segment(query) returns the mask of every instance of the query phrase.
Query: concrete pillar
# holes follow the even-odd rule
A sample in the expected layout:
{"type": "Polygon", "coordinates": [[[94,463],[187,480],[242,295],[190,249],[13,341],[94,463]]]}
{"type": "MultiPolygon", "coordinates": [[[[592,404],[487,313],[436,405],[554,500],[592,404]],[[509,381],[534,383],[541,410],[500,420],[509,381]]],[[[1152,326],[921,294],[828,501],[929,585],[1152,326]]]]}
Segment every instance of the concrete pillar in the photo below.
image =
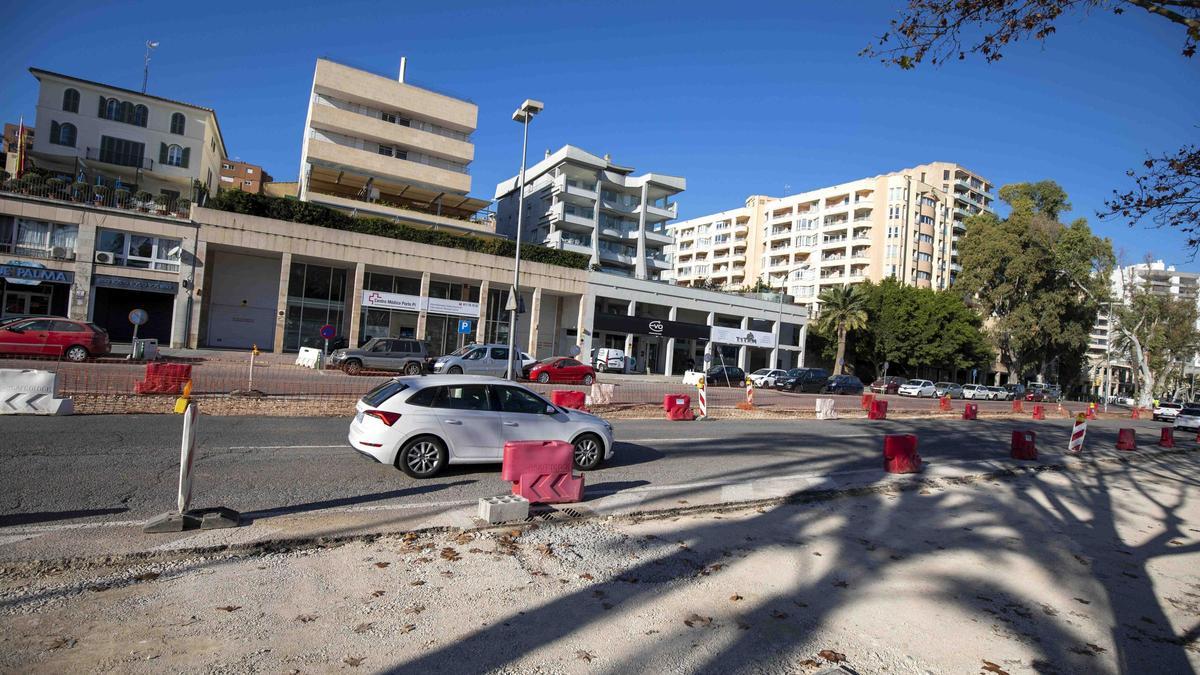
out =
{"type": "Polygon", "coordinates": [[[477,320],[474,342],[481,344],[486,341],[486,321],[490,289],[490,282],[486,279],[481,282],[480,290],[479,309],[479,314],[477,320]]]}
{"type": "Polygon", "coordinates": [[[292,254],[284,251],[281,261],[277,305],[276,323],[272,350],[277,354],[283,352],[287,308],[288,284],[292,262],[292,254]]]}
{"type": "Polygon", "coordinates": [[[646,257],[646,215],[648,204],[648,183],[643,183],[641,187],[639,217],[639,222],[636,252],[635,277],[638,279],[648,279],[646,257]]]}
{"type": "Polygon", "coordinates": [[[422,340],[426,339],[427,319],[428,315],[427,306],[431,276],[430,272],[423,272],[421,279],[419,293],[421,304],[415,334],[415,339],[422,340]]]}
{"type": "MultiPolygon", "coordinates": [[[[746,344],[739,347],[738,354],[738,367],[746,371],[748,364],[749,348],[746,344]]],[[[749,330],[750,326],[750,318],[747,316],[742,317],[740,326],[743,331],[749,330]]]]}
{"type": "Polygon", "coordinates": [[[348,294],[350,318],[348,336],[349,347],[354,348],[358,346],[361,331],[362,315],[362,294],[365,284],[365,264],[359,261],[355,266],[352,285],[348,294]]]}
{"type": "MultiPolygon", "coordinates": [[[[92,286],[93,262],[95,253],[96,227],[93,223],[83,222],[78,225],[75,250],[74,281],[72,287],[67,290],[69,294],[67,316],[72,319],[86,321],[90,319],[90,310],[93,290],[92,286]]],[[[172,334],[173,339],[175,334],[173,329],[172,334]]],[[[173,341],[171,346],[175,346],[173,341]]]]}
{"type": "Polygon", "coordinates": [[[774,346],[771,351],[770,358],[771,367],[776,368],[782,368],[781,361],[781,352],[780,345],[782,334],[782,322],[778,319],[774,323],[773,332],[774,346]]]}
{"type": "MultiPolygon", "coordinates": [[[[666,341],[666,352],[664,362],[663,375],[670,376],[673,370],[673,361],[676,344],[676,338],[672,337],[666,341]]],[[[668,319],[671,321],[677,321],[677,316],[678,308],[672,305],[669,309],[669,314],[668,319]]]]}
{"type": "MultiPolygon", "coordinates": [[[[207,254],[207,242],[199,240],[193,253],[196,259],[195,264],[195,272],[189,282],[192,287],[189,291],[191,304],[190,319],[187,332],[185,348],[199,349],[199,340],[205,283],[207,254]]],[[[191,274],[191,266],[189,262],[187,274],[191,274]]],[[[185,315],[187,314],[185,303],[185,315]]],[[[266,344],[260,347],[266,348],[266,344]]]]}
{"type": "Polygon", "coordinates": [[[799,334],[799,343],[798,345],[800,349],[798,357],[797,366],[801,368],[805,367],[806,353],[806,342],[808,327],[807,320],[801,327],[799,334]]]}
{"type": "Polygon", "coordinates": [[[601,222],[602,177],[604,172],[598,170],[595,175],[596,179],[595,187],[596,199],[594,206],[592,239],[591,241],[592,257],[590,261],[590,265],[600,265],[600,250],[599,246],[601,222]]]}
{"type": "MultiPolygon", "coordinates": [[[[635,336],[632,334],[627,334],[625,341],[624,350],[627,358],[637,356],[633,353],[634,345],[634,340],[635,336]]],[[[630,300],[628,303],[627,312],[627,316],[632,317],[636,316],[636,301],[630,300]]],[[[639,362],[635,364],[637,368],[641,368],[645,365],[639,362]]]]}
{"type": "Polygon", "coordinates": [[[538,341],[540,337],[540,324],[541,312],[542,290],[539,286],[533,289],[530,305],[530,325],[527,351],[533,358],[538,359],[545,357],[538,353],[538,341]]]}
{"type": "MultiPolygon", "coordinates": [[[[714,364],[716,359],[715,352],[715,345],[710,339],[706,344],[703,354],[705,356],[712,356],[706,364],[704,357],[702,356],[701,362],[697,364],[698,369],[703,372],[707,370],[709,366],[714,364]]],[[[710,327],[715,325],[716,312],[708,312],[706,322],[710,327]]]]}
{"type": "MultiPolygon", "coordinates": [[[[189,302],[197,298],[193,294],[197,284],[193,276],[193,261],[196,255],[198,230],[193,230],[192,235],[181,238],[180,275],[174,306],[170,344],[171,348],[185,348],[189,345],[188,338],[190,327],[189,302]]],[[[196,260],[195,275],[200,276],[204,272],[196,260]]],[[[198,303],[194,303],[191,309],[191,315],[198,312],[198,303]]]]}
{"type": "Polygon", "coordinates": [[[592,362],[593,336],[592,328],[595,310],[596,297],[588,292],[579,298],[576,326],[576,343],[580,350],[579,358],[585,363],[596,365],[592,362]]]}

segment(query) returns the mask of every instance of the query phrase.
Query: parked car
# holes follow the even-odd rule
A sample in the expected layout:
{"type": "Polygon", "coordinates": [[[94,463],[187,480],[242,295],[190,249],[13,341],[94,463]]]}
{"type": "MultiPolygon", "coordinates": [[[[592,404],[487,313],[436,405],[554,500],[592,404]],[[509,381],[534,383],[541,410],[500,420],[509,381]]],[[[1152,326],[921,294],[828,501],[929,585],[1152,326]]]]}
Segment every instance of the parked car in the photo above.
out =
{"type": "Polygon", "coordinates": [[[1039,389],[1031,389],[1026,392],[1024,399],[1025,401],[1034,402],[1045,402],[1045,395],[1043,391],[1039,389]]]}
{"type": "Polygon", "coordinates": [[[784,376],[777,378],[775,387],[783,391],[816,393],[822,390],[831,375],[827,370],[820,368],[794,368],[787,371],[784,376]]]}
{"type": "Polygon", "coordinates": [[[779,377],[787,376],[787,371],[780,369],[763,368],[753,372],[749,376],[755,387],[763,388],[766,387],[774,387],[779,377]]]}
{"type": "Polygon", "coordinates": [[[987,388],[989,400],[1005,400],[1008,394],[1007,390],[1003,387],[999,386],[988,386],[987,388]]]}
{"type": "MultiPolygon", "coordinates": [[[[470,374],[503,377],[507,374],[509,353],[508,346],[503,344],[469,344],[448,355],[437,358],[433,364],[432,371],[437,374],[470,374]]],[[[523,353],[519,353],[520,365],[523,373],[527,364],[531,366],[536,362],[523,353]]]]}
{"type": "Polygon", "coordinates": [[[864,389],[862,381],[856,376],[843,374],[829,377],[822,389],[820,393],[837,394],[850,394],[848,395],[862,394],[864,389]]]}
{"type": "Polygon", "coordinates": [[[962,385],[950,382],[938,382],[934,385],[937,398],[940,398],[948,396],[953,399],[956,398],[960,399],[963,398],[962,385]]]}
{"type": "Polygon", "coordinates": [[[1174,418],[1173,425],[1175,429],[1190,431],[1200,432],[1200,408],[1193,405],[1188,405],[1180,409],[1174,418]]]}
{"type": "Polygon", "coordinates": [[[746,378],[745,372],[740,368],[732,366],[715,366],[708,369],[704,374],[706,386],[721,386],[740,387],[744,386],[746,378]]]}
{"type": "Polygon", "coordinates": [[[1156,421],[1160,420],[1165,421],[1174,421],[1180,413],[1183,408],[1183,404],[1178,402],[1162,402],[1152,410],[1152,419],[1156,421]]]}
{"type": "Polygon", "coordinates": [[[614,372],[621,373],[626,370],[626,357],[625,352],[621,349],[605,348],[601,348],[596,350],[594,363],[596,372],[614,372]]]}
{"type": "Polygon", "coordinates": [[[522,385],[471,376],[393,377],[370,391],[357,403],[355,416],[349,428],[348,442],[355,450],[379,462],[393,465],[415,479],[435,476],[449,464],[500,463],[505,441],[560,440],[574,445],[574,463],[577,470],[593,470],[613,454],[613,428],[603,419],[585,412],[558,407],[522,385]]]}
{"type": "Polygon", "coordinates": [[[337,349],[330,354],[328,362],[332,367],[340,368],[348,374],[355,375],[365,370],[377,370],[417,375],[424,371],[428,355],[428,345],[422,341],[410,339],[386,338],[373,338],[357,349],[337,349]]]}
{"type": "Polygon", "coordinates": [[[970,400],[986,400],[990,398],[990,393],[986,385],[972,384],[967,384],[962,386],[963,398],[970,400]]]}
{"type": "Polygon", "coordinates": [[[1057,402],[1061,397],[1061,390],[1058,385],[1053,385],[1035,382],[1029,384],[1026,388],[1026,401],[1035,400],[1039,402],[1057,402]],[[1035,392],[1039,394],[1041,398],[1032,399],[1028,397],[1030,392],[1035,392]]]}
{"type": "Polygon", "coordinates": [[[1017,400],[1024,397],[1026,389],[1021,383],[1010,383],[1003,386],[1006,392],[1005,400],[1017,400]]]}
{"type": "Polygon", "coordinates": [[[897,388],[897,393],[902,396],[925,397],[933,398],[936,394],[936,388],[933,382],[928,380],[915,379],[909,380],[897,388]]]}
{"type": "Polygon", "coordinates": [[[595,381],[595,372],[592,366],[584,364],[574,358],[566,357],[551,357],[533,365],[527,374],[527,379],[541,383],[575,383],[590,385],[595,381]]]}
{"type": "Polygon", "coordinates": [[[60,318],[34,317],[14,321],[0,326],[0,353],[62,358],[78,363],[90,357],[107,355],[111,349],[108,332],[95,324],[83,321],[60,318]]]}
{"type": "Polygon", "coordinates": [[[907,379],[899,376],[886,376],[878,379],[871,383],[870,388],[871,392],[883,394],[894,394],[898,393],[899,387],[908,381],[907,379]]]}

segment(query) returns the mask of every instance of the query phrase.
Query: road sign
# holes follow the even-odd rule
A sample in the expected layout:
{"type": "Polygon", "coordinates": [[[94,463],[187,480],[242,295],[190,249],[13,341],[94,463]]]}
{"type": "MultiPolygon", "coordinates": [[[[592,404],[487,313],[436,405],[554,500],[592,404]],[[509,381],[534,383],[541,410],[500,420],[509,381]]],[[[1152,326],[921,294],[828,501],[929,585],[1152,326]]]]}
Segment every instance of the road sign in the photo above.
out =
{"type": "Polygon", "coordinates": [[[711,363],[713,358],[711,353],[706,351],[703,357],[703,361],[706,365],[711,363]]]}
{"type": "Polygon", "coordinates": [[[336,332],[334,327],[330,324],[326,324],[321,327],[319,332],[321,337],[327,340],[332,339],[335,335],[336,332]]]}
{"type": "Polygon", "coordinates": [[[460,334],[468,334],[472,332],[472,324],[471,320],[465,319],[460,319],[458,322],[458,328],[457,332],[460,334]]]}
{"type": "Polygon", "coordinates": [[[148,320],[148,313],[146,310],[138,308],[131,311],[128,316],[128,320],[135,326],[140,326],[145,324],[148,320]]]}

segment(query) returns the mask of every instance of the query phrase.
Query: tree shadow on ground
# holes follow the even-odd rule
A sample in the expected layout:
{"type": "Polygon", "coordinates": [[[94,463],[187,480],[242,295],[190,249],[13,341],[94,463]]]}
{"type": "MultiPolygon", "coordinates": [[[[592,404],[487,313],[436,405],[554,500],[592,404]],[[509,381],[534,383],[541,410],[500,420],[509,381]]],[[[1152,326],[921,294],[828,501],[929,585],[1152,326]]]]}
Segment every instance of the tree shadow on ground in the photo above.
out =
{"type": "Polygon", "coordinates": [[[51,512],[35,512],[0,515],[0,528],[7,527],[43,523],[64,520],[76,519],[118,514],[128,512],[129,508],[121,507],[119,508],[110,508],[51,512]]]}

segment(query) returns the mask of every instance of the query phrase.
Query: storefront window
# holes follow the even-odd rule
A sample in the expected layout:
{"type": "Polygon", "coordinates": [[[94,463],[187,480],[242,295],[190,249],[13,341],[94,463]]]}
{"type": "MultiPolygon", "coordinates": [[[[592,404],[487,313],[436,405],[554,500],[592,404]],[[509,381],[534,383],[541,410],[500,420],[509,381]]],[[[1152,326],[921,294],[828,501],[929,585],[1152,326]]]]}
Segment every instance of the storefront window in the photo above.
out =
{"type": "Polygon", "coordinates": [[[489,343],[498,343],[507,344],[509,337],[509,313],[504,310],[507,300],[508,290],[494,289],[489,289],[488,301],[486,313],[485,340],[489,343]]]}
{"type": "Polygon", "coordinates": [[[66,258],[74,257],[78,229],[78,225],[54,223],[0,215],[0,253],[9,253],[31,257],[47,258],[60,253],[66,258]],[[61,250],[55,253],[56,248],[61,250]]]}
{"type": "Polygon", "coordinates": [[[174,272],[178,272],[181,252],[181,240],[177,239],[160,237],[102,229],[98,232],[96,250],[113,254],[113,264],[127,267],[174,272]]]}
{"type": "Polygon", "coordinates": [[[324,347],[325,340],[320,335],[320,328],[326,324],[334,326],[337,336],[343,336],[346,331],[343,323],[347,270],[303,263],[293,263],[289,274],[288,297],[284,339],[284,350],[294,351],[302,347],[324,347]]]}

